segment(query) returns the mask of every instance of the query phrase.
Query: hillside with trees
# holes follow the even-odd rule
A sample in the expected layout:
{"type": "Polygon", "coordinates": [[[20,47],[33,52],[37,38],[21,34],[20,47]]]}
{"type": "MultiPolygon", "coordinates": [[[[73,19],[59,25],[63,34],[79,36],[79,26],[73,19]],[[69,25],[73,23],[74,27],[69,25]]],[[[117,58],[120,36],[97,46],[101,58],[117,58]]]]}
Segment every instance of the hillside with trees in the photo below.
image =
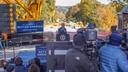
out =
{"type": "Polygon", "coordinates": [[[111,27],[111,26],[119,24],[118,23],[118,12],[120,12],[122,8],[126,5],[127,5],[128,0],[124,1],[117,0],[113,0],[108,4],[107,5],[99,3],[98,1],[94,0],[81,0],[81,3],[69,8],[68,12],[66,13],[66,17],[68,20],[75,19],[75,21],[82,21],[84,26],[85,24],[86,26],[87,22],[95,22],[98,28],[102,30],[109,31],[111,27]]]}

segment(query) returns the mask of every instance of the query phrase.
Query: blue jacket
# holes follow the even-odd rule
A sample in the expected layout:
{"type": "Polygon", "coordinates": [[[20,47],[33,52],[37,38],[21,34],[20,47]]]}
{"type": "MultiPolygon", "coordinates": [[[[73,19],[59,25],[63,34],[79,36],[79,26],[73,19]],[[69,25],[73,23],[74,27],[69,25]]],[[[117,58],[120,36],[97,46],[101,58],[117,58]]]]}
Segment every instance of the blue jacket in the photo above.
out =
{"type": "Polygon", "coordinates": [[[58,29],[58,33],[61,34],[66,34],[67,32],[65,27],[61,27],[58,29]]]}
{"type": "Polygon", "coordinates": [[[27,72],[26,68],[22,65],[18,65],[20,66],[15,66],[15,72],[27,72]]]}
{"type": "Polygon", "coordinates": [[[122,50],[119,46],[115,46],[107,44],[101,48],[99,54],[100,52],[100,72],[128,72],[128,62],[127,57],[123,50],[123,48],[122,50]]]}

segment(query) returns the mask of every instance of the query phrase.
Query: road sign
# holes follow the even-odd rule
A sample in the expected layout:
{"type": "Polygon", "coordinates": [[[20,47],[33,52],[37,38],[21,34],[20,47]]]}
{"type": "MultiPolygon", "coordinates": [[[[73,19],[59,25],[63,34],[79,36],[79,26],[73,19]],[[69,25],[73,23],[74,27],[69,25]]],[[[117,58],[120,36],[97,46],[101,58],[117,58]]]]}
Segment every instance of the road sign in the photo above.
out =
{"type": "Polygon", "coordinates": [[[2,18],[5,17],[6,18],[10,17],[9,13],[4,13],[0,14],[1,19],[2,18]]]}
{"type": "Polygon", "coordinates": [[[47,58],[46,47],[42,45],[38,45],[37,47],[36,45],[36,57],[38,57],[40,59],[41,63],[46,63],[47,62],[47,58]]]}
{"type": "Polygon", "coordinates": [[[9,13],[10,10],[6,8],[2,8],[1,10],[0,8],[0,13],[9,13]]]}
{"type": "Polygon", "coordinates": [[[43,21],[18,21],[16,24],[16,29],[17,33],[25,33],[38,32],[43,32],[43,21]]]}
{"type": "MultiPolygon", "coordinates": [[[[10,22],[11,18],[10,20],[10,5],[8,4],[0,4],[0,31],[2,32],[11,33],[10,22]]],[[[14,4],[12,8],[13,10],[13,17],[15,21],[16,19],[16,6],[14,4]]]]}
{"type": "Polygon", "coordinates": [[[10,8],[9,4],[0,4],[0,8],[10,8]]]}

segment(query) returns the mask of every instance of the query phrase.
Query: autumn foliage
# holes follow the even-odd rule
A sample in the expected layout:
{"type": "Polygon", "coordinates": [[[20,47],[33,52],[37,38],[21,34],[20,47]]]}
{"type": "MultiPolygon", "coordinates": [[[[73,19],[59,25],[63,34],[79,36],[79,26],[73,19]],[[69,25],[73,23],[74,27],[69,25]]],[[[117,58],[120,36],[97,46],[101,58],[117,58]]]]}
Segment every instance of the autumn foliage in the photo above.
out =
{"type": "Polygon", "coordinates": [[[97,17],[98,15],[97,20],[97,26],[101,29],[107,31],[109,31],[111,27],[111,26],[116,25],[117,25],[118,21],[117,19],[118,19],[115,9],[109,5],[105,5],[107,6],[98,6],[97,9],[97,17]]]}
{"type": "Polygon", "coordinates": [[[113,5],[116,3],[111,3],[107,5],[105,5],[93,0],[81,0],[81,3],[77,5],[79,6],[73,6],[70,10],[69,8],[69,12],[67,14],[67,18],[69,17],[73,17],[77,19],[78,19],[79,16],[79,21],[81,18],[81,20],[85,26],[87,22],[95,22],[97,26],[97,28],[101,29],[99,30],[109,31],[111,27],[111,26],[119,24],[118,23],[118,15],[117,15],[120,8],[119,9],[120,5],[113,5]],[[76,8],[77,7],[79,8],[76,8]]]}

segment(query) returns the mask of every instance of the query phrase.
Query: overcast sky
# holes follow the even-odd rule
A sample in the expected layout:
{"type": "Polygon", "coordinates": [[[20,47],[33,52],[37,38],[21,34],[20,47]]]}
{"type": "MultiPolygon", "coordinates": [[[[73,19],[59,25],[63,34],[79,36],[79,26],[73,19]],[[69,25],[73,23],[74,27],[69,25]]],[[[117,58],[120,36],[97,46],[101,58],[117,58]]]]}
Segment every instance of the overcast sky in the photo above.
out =
{"type": "Polygon", "coordinates": [[[100,2],[106,4],[107,4],[112,0],[97,0],[100,2]]]}
{"type": "MultiPolygon", "coordinates": [[[[56,0],[56,6],[72,6],[77,4],[80,3],[80,0],[56,0]]],[[[109,3],[111,1],[109,0],[97,0],[105,4],[109,3]]]]}
{"type": "Polygon", "coordinates": [[[56,6],[71,6],[75,5],[81,1],[79,0],[56,0],[56,6]]]}

